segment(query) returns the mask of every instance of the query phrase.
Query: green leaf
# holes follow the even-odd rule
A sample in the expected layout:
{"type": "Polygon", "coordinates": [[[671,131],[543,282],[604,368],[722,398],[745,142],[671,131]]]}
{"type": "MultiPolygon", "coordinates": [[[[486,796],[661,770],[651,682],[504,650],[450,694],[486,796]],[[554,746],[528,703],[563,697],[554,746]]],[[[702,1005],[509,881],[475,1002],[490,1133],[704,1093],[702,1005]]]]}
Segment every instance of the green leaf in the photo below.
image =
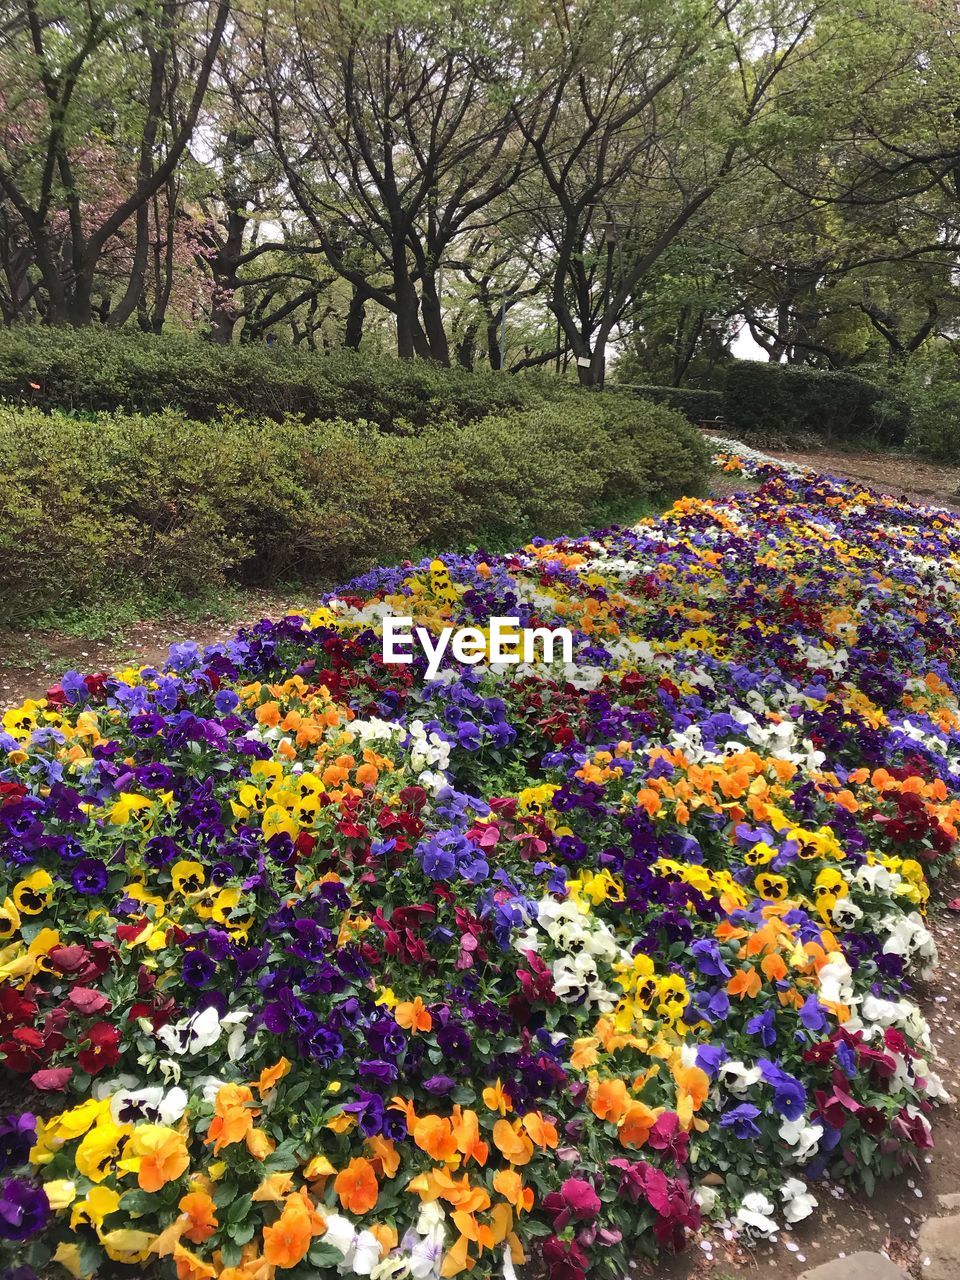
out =
{"type": "Polygon", "coordinates": [[[339,1265],[343,1260],[343,1254],[332,1245],[319,1242],[312,1246],[307,1255],[311,1264],[319,1268],[339,1265]]]}

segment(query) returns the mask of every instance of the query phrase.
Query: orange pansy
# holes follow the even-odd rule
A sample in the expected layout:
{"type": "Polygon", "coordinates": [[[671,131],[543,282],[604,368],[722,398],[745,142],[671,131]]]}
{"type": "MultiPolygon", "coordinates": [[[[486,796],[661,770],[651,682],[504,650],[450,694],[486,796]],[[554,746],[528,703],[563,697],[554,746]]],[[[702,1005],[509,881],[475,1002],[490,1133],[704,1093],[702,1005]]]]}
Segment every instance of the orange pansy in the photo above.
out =
{"type": "Polygon", "coordinates": [[[489,1086],[483,1090],[482,1096],[485,1104],[491,1111],[498,1111],[503,1117],[512,1107],[512,1101],[504,1089],[499,1077],[495,1085],[489,1086]]]}
{"type": "Polygon", "coordinates": [[[378,1135],[367,1139],[366,1147],[376,1172],[391,1179],[395,1176],[400,1164],[400,1158],[392,1141],[378,1135]]]}
{"type": "Polygon", "coordinates": [[[178,1280],[211,1280],[216,1274],[215,1268],[178,1244],[174,1250],[174,1258],[178,1280]]]}
{"type": "Polygon", "coordinates": [[[619,1127],[618,1134],[621,1145],[628,1147],[640,1147],[646,1142],[650,1131],[658,1118],[659,1112],[640,1101],[633,1101],[627,1110],[619,1127]]]}
{"type": "Polygon", "coordinates": [[[139,1126],[135,1129],[127,1149],[130,1156],[138,1160],[138,1182],[141,1189],[151,1193],[157,1192],[169,1182],[178,1178],[189,1168],[189,1156],[184,1139],[178,1132],[166,1126],[149,1124],[139,1126]]]}
{"type": "Polygon", "coordinates": [[[741,1000],[747,997],[753,998],[761,991],[762,983],[760,977],[755,968],[749,966],[744,969],[738,970],[729,981],[727,985],[727,991],[729,995],[738,996],[741,1000]]]}
{"type": "Polygon", "coordinates": [[[281,1057],[273,1066],[263,1069],[260,1074],[257,1085],[261,1097],[274,1087],[283,1078],[291,1071],[291,1063],[285,1057],[281,1057]]]}
{"type": "Polygon", "coordinates": [[[450,1120],[432,1115],[418,1119],[412,1133],[412,1135],[417,1146],[435,1160],[444,1162],[454,1160],[458,1151],[457,1142],[450,1120]]]}
{"type": "Polygon", "coordinates": [[[623,1118],[631,1102],[629,1092],[624,1081],[618,1078],[609,1078],[600,1082],[592,1092],[591,1109],[597,1118],[616,1124],[623,1118]]]}
{"type": "Polygon", "coordinates": [[[501,1170],[495,1175],[493,1184],[494,1188],[518,1213],[532,1209],[534,1202],[534,1193],[532,1189],[523,1185],[522,1178],[515,1170],[501,1170]]]}
{"type": "Polygon", "coordinates": [[[499,1151],[510,1164],[522,1166],[530,1162],[534,1151],[533,1144],[527,1135],[521,1131],[521,1122],[518,1120],[512,1123],[503,1118],[496,1122],[493,1132],[493,1141],[499,1151]]]}
{"type": "Polygon", "coordinates": [[[264,1258],[271,1266],[286,1269],[297,1266],[307,1254],[314,1233],[309,1215],[301,1199],[292,1195],[285,1204],[282,1213],[274,1224],[263,1227],[264,1258]]]}
{"type": "Polygon", "coordinates": [[[420,997],[418,996],[412,1001],[406,1001],[398,1003],[394,1011],[394,1017],[398,1025],[410,1031],[414,1036],[419,1032],[429,1032],[433,1027],[432,1017],[420,997]]]}
{"type": "Polygon", "coordinates": [[[349,1165],[337,1175],[333,1186],[343,1207],[358,1216],[371,1211],[376,1205],[379,1195],[379,1189],[373,1166],[365,1157],[356,1157],[350,1161],[349,1165]]]}
{"type": "Polygon", "coordinates": [[[558,1145],[559,1137],[555,1122],[546,1119],[538,1112],[528,1112],[522,1118],[523,1128],[536,1146],[542,1148],[555,1149],[558,1145]]]}
{"type": "Polygon", "coordinates": [[[485,1166],[489,1152],[488,1144],[481,1140],[477,1113],[471,1110],[461,1111],[459,1105],[454,1108],[453,1123],[453,1130],[458,1150],[464,1155],[465,1161],[472,1158],[481,1166],[485,1166]]]}
{"type": "Polygon", "coordinates": [[[243,1140],[253,1127],[254,1117],[260,1113],[246,1106],[253,1100],[252,1090],[246,1085],[226,1084],[219,1089],[214,1103],[214,1114],[205,1140],[207,1144],[213,1143],[215,1155],[225,1147],[243,1140]]]}

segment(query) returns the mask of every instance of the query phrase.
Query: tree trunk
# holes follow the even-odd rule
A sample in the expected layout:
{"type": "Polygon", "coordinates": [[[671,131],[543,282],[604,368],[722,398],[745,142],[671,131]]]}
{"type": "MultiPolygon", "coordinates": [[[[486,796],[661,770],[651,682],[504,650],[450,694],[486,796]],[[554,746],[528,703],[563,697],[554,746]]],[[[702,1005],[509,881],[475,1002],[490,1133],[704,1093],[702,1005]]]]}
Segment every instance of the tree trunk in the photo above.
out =
{"type": "Polygon", "coordinates": [[[476,355],[476,342],[478,327],[476,321],[471,321],[466,327],[457,344],[456,352],[458,364],[469,371],[473,371],[476,355]]]}
{"type": "Polygon", "coordinates": [[[347,316],[344,344],[348,349],[359,350],[362,340],[363,328],[366,312],[365,304],[368,296],[360,286],[354,285],[347,316]]]}
{"type": "Polygon", "coordinates": [[[443,323],[440,301],[432,274],[428,273],[423,276],[421,287],[421,308],[423,316],[423,324],[431,359],[446,367],[450,365],[449,345],[443,323]]]}

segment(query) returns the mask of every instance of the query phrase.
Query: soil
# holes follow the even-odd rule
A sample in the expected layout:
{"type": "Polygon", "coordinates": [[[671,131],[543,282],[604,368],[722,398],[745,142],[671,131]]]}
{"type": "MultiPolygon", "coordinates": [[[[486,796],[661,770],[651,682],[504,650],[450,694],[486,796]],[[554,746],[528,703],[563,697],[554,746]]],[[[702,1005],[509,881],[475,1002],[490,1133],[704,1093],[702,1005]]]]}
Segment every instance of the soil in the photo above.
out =
{"type": "Polygon", "coordinates": [[[147,665],[165,661],[170,644],[190,640],[202,646],[227,641],[242,627],[266,617],[276,619],[291,613],[311,612],[316,602],[306,591],[285,595],[253,588],[244,594],[240,608],[230,607],[227,616],[183,617],[173,613],[109,630],[104,639],[92,640],[54,631],[0,631],[0,709],[17,705],[27,698],[38,698],[68,670],[74,669],[86,673],[120,669],[129,664],[147,665]]]}
{"type": "MultiPolygon", "coordinates": [[[[935,1147],[916,1168],[893,1182],[879,1186],[873,1198],[850,1194],[835,1186],[813,1188],[822,1203],[811,1219],[775,1242],[747,1250],[715,1230],[677,1259],[637,1265],[636,1276],[655,1276],[660,1280],[725,1280],[747,1276],[760,1280],[794,1280],[808,1269],[836,1257],[861,1250],[885,1252],[916,1280],[922,1280],[923,1268],[915,1240],[924,1218],[939,1215],[937,1196],[960,1192],[960,1109],[954,1102],[941,1105],[933,1117],[935,1147]]],[[[263,619],[311,609],[309,592],[286,595],[252,589],[232,617],[184,618],[175,614],[132,624],[97,642],[54,632],[0,632],[0,709],[16,705],[26,697],[39,697],[69,668],[90,672],[162,661],[171,643],[188,639],[203,645],[228,639],[242,626],[263,619]]],[[[943,506],[960,512],[960,469],[882,454],[764,450],[771,456],[855,481],[921,505],[943,506]]],[[[941,953],[938,977],[922,995],[937,1054],[936,1066],[951,1096],[960,1100],[960,916],[942,906],[931,914],[930,925],[941,953]]],[[[721,498],[757,487],[741,477],[720,474],[711,481],[711,496],[721,498]]],[[[960,891],[960,884],[938,888],[935,896],[942,904],[960,891]]]]}
{"type": "Polygon", "coordinates": [[[877,491],[923,506],[945,507],[953,511],[960,511],[960,467],[933,463],[889,453],[873,452],[790,451],[764,447],[761,451],[773,458],[811,468],[822,473],[857,481],[877,491]]]}

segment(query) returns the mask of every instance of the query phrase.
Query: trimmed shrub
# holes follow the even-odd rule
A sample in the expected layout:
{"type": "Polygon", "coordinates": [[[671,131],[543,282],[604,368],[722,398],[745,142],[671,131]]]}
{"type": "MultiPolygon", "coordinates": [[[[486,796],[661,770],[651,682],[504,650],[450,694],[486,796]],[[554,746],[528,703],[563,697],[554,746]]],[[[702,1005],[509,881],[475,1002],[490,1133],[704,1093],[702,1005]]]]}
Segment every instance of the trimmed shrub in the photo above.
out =
{"type": "Polygon", "coordinates": [[[618,386],[612,389],[622,392],[628,392],[641,398],[669,406],[682,414],[693,423],[716,418],[721,415],[723,407],[723,392],[718,390],[693,389],[680,387],[645,385],[618,386]]]}
{"type": "Polygon", "coordinates": [[[582,395],[563,405],[499,413],[465,425],[449,422],[426,424],[414,435],[388,434],[365,422],[254,419],[231,413],[212,423],[195,422],[172,410],[156,415],[105,414],[82,418],[0,406],[0,468],[7,481],[0,493],[0,624],[31,616],[60,604],[66,606],[140,590],[188,595],[225,581],[268,583],[291,578],[332,583],[378,563],[397,562],[425,547],[441,549],[570,533],[609,522],[630,503],[663,501],[700,487],[708,469],[708,454],[699,434],[671,409],[622,397],[582,395]]]}
{"type": "MultiPolygon", "coordinates": [[[[191,418],[209,422],[225,407],[276,420],[298,413],[307,421],[337,418],[370,421],[385,429],[409,431],[436,420],[473,421],[487,414],[531,407],[544,396],[544,381],[519,379],[501,373],[443,369],[426,362],[407,362],[343,350],[327,355],[283,347],[213,345],[188,335],[146,335],[137,330],[110,331],[99,326],[78,330],[17,326],[0,329],[0,398],[44,409],[86,413],[121,409],[145,414],[175,407],[191,418]]],[[[564,383],[557,383],[555,395],[565,393],[564,383]]]]}
{"type": "Polygon", "coordinates": [[[723,402],[723,419],[732,432],[781,432],[787,436],[805,434],[827,439],[902,444],[906,438],[910,415],[906,402],[889,389],[850,374],[752,361],[735,361],[728,367],[723,402]]]}

